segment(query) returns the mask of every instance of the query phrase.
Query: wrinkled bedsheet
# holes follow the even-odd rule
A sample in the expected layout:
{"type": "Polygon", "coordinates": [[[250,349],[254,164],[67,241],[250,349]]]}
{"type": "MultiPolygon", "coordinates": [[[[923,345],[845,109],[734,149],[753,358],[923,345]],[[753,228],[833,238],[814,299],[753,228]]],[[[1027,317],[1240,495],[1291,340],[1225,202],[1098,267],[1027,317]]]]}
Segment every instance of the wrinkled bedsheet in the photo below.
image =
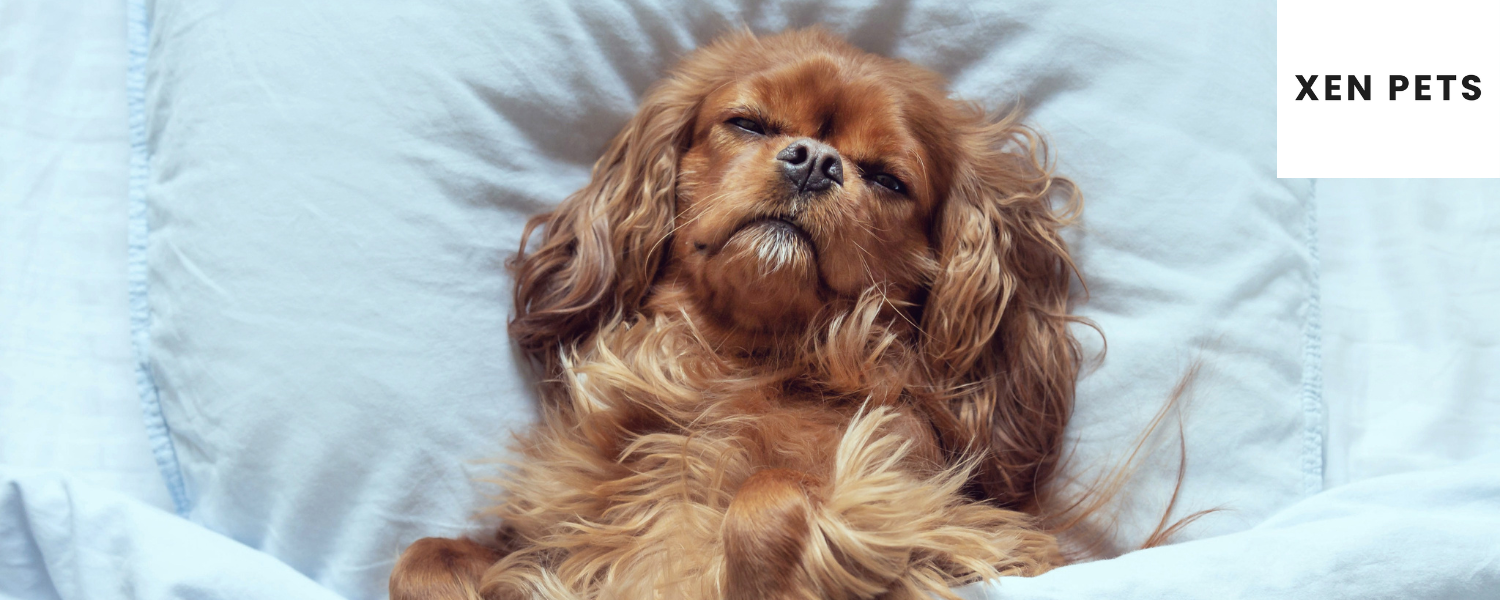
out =
{"type": "MultiPolygon", "coordinates": [[[[1035,578],[1010,578],[965,590],[967,598],[1042,599],[1254,598],[1458,600],[1495,598],[1500,586],[1500,454],[1490,454],[1448,467],[1372,478],[1326,491],[1284,510],[1258,526],[1242,532],[1133,553],[1111,560],[1067,566],[1035,578]]],[[[267,556],[140,501],[55,474],[0,469],[0,597],[35,599],[68,598],[319,599],[336,597],[291,568],[267,556]]]]}
{"type": "Polygon", "coordinates": [[[134,498],[53,472],[0,467],[0,598],[45,599],[171,598],[276,599],[330,599],[338,597],[279,561],[134,498]]]}

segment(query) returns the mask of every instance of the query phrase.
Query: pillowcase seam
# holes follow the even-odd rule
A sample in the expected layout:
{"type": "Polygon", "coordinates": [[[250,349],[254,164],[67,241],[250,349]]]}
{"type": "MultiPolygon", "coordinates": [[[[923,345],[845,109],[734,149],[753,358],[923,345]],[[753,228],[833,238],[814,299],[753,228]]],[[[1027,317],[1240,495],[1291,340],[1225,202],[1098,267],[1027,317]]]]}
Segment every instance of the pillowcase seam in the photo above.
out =
{"type": "Polygon", "coordinates": [[[125,82],[129,116],[130,162],[128,197],[129,215],[127,272],[131,337],[135,360],[136,384],[149,445],[178,514],[186,517],[189,506],[183,478],[152,372],[150,357],[150,327],[152,318],[149,302],[149,270],[147,262],[149,227],[146,193],[151,155],[149,151],[145,107],[146,65],[148,60],[150,37],[149,11],[144,0],[127,0],[128,65],[125,82]]]}
{"type": "Polygon", "coordinates": [[[1309,275],[1303,346],[1302,404],[1304,415],[1303,484],[1304,494],[1309,497],[1324,490],[1324,471],[1325,409],[1323,395],[1322,361],[1321,300],[1320,276],[1321,268],[1319,253],[1318,226],[1317,179],[1312,179],[1305,206],[1307,259],[1309,275]]]}

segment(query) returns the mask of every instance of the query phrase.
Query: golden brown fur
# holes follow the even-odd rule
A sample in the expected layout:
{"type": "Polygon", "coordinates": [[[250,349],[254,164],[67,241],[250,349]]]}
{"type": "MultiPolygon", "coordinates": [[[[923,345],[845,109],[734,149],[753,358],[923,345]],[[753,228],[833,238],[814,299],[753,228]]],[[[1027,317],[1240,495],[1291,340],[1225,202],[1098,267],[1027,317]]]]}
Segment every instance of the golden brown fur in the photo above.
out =
{"type": "Polygon", "coordinates": [[[443,565],[487,560],[483,545],[461,540],[424,541],[406,551],[392,576],[392,598],[766,599],[951,597],[950,586],[1005,574],[1036,575],[1062,562],[1056,542],[1038,519],[1039,499],[1056,466],[1080,360],[1066,305],[1074,268],[1059,232],[1079,206],[1071,185],[1049,172],[1044,144],[1012,115],[993,121],[979,107],[949,99],[938,76],[911,64],[864,53],[819,29],[764,37],[734,34],[692,54],[655,88],[595,166],[589,185],[528,225],[541,244],[516,258],[514,339],[543,373],[543,421],[525,436],[496,513],[507,528],[483,576],[443,565]]]}

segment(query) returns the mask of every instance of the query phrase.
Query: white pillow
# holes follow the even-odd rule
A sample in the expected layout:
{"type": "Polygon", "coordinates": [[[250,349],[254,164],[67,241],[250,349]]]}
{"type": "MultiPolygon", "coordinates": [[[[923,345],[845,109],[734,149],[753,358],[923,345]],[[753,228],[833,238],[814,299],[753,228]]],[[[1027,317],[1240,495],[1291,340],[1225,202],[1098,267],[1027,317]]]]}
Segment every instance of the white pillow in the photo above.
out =
{"type": "MultiPolygon", "coordinates": [[[[138,177],[134,197],[144,211],[134,241],[147,268],[136,291],[148,342],[146,402],[161,413],[158,457],[189,518],[277,557],[347,597],[381,597],[392,560],[415,537],[461,533],[488,490],[473,478],[491,475],[509,434],[532,419],[531,387],[505,336],[510,284],[501,264],[516,247],[524,218],[553,205],[585,182],[589,164],[632,112],[639,96],[680,56],[743,22],[758,32],[821,23],[866,49],[911,59],[952,77],[956,94],[996,108],[1022,96],[1089,200],[1074,246],[1094,295],[1078,312],[1097,321],[1109,337],[1110,355],[1080,382],[1073,465],[1083,475],[1126,452],[1196,355],[1205,360],[1205,375],[1187,415],[1189,466],[1183,508],[1231,507],[1188,530],[1190,537],[1239,530],[1307,493],[1321,477],[1316,361],[1316,289],[1308,218],[1309,184],[1274,177],[1274,5],[1187,2],[1151,7],[1108,6],[1082,0],[987,7],[884,5],[873,0],[776,6],[660,0],[628,6],[480,2],[341,4],[157,1],[149,6],[145,91],[136,95],[138,177]]],[[[1154,522],[1174,481],[1175,456],[1170,445],[1142,470],[1120,534],[1127,546],[1154,522]]]]}

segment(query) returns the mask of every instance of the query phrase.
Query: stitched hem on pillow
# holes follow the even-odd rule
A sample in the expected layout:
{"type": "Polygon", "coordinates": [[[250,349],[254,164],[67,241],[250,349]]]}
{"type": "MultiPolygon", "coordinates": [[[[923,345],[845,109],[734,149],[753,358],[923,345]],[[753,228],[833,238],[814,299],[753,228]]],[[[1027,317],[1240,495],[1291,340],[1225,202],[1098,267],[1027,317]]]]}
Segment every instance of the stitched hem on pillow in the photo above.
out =
{"type": "Polygon", "coordinates": [[[149,230],[146,188],[149,177],[150,153],[148,147],[145,108],[146,65],[150,39],[149,13],[144,0],[127,0],[128,58],[126,89],[129,115],[130,159],[128,202],[129,208],[128,286],[132,345],[136,359],[135,368],[137,389],[140,398],[148,441],[178,514],[187,516],[188,501],[181,470],[159,400],[159,393],[152,374],[150,360],[150,332],[151,314],[148,300],[149,276],[147,253],[149,230]]]}
{"type": "Polygon", "coordinates": [[[1309,288],[1304,329],[1302,389],[1302,406],[1304,413],[1304,444],[1302,465],[1304,494],[1310,496],[1324,490],[1324,468],[1325,412],[1321,364],[1322,354],[1320,265],[1318,233],[1317,179],[1311,181],[1306,213],[1306,237],[1309,271],[1309,288]]]}

